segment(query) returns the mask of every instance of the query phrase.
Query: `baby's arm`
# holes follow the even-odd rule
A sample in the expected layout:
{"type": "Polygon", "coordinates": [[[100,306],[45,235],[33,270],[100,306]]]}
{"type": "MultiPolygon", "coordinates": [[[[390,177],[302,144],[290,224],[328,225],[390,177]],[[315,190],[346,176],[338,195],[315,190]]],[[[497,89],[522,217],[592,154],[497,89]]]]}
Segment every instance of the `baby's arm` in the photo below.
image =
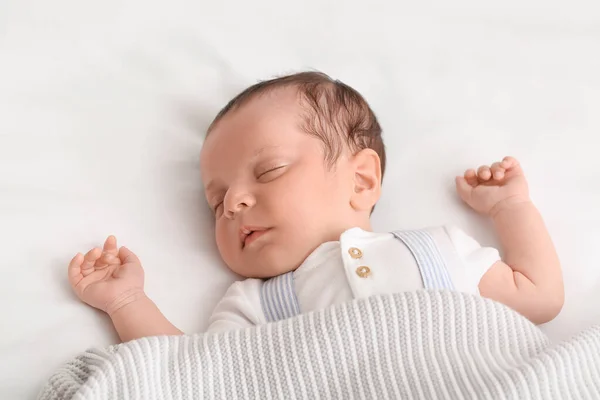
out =
{"type": "Polygon", "coordinates": [[[515,159],[507,157],[500,163],[493,164],[491,168],[482,166],[477,172],[471,170],[467,171],[464,177],[457,178],[457,189],[463,200],[478,212],[491,216],[504,251],[504,260],[496,263],[485,273],[479,284],[481,295],[504,303],[538,324],[550,321],[559,313],[564,302],[564,290],[560,262],[549,234],[539,212],[530,200],[527,183],[521,168],[515,159]]]}
{"type": "Polygon", "coordinates": [[[560,262],[549,234],[539,212],[530,200],[521,203],[507,204],[498,209],[492,217],[504,252],[503,262],[497,262],[482,278],[479,285],[481,295],[500,301],[516,310],[537,324],[548,322],[558,315],[564,302],[564,290],[560,262]]]}
{"type": "Polygon", "coordinates": [[[119,337],[123,342],[147,336],[170,335],[178,335],[183,333],[166,319],[157,307],[144,293],[144,272],[138,257],[125,247],[117,248],[115,236],[110,236],[106,241],[103,249],[95,248],[89,251],[86,255],[78,254],[74,257],[69,266],[69,281],[73,289],[79,298],[89,305],[106,312],[111,318],[119,337]]]}
{"type": "Polygon", "coordinates": [[[122,342],[125,342],[143,337],[167,335],[181,335],[184,333],[170,323],[157,307],[154,302],[147,297],[144,293],[140,293],[136,298],[109,314],[116,330],[122,342]]]}

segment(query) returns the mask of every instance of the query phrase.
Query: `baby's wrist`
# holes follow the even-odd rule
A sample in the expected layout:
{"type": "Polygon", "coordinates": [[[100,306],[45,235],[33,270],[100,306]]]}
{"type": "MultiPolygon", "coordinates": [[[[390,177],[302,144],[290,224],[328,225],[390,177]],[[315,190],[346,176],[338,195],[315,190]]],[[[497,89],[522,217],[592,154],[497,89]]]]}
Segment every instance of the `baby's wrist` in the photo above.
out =
{"type": "Polygon", "coordinates": [[[513,211],[522,207],[527,207],[533,204],[529,196],[525,195],[515,195],[507,198],[500,201],[491,209],[489,213],[490,217],[495,218],[500,214],[509,211],[513,211]]]}
{"type": "Polygon", "coordinates": [[[142,301],[147,298],[146,294],[142,289],[136,288],[127,291],[120,295],[106,306],[105,312],[112,318],[118,311],[122,310],[125,306],[142,301]]]}

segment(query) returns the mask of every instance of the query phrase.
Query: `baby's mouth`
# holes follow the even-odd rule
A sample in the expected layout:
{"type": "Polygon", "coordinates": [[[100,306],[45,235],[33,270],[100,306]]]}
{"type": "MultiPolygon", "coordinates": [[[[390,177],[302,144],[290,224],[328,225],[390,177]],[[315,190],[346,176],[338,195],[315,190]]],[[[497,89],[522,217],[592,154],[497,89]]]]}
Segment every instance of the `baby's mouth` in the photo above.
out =
{"type": "Polygon", "coordinates": [[[242,227],[240,231],[240,236],[242,248],[243,249],[251,244],[260,237],[262,236],[270,230],[270,228],[254,227],[242,227]]]}

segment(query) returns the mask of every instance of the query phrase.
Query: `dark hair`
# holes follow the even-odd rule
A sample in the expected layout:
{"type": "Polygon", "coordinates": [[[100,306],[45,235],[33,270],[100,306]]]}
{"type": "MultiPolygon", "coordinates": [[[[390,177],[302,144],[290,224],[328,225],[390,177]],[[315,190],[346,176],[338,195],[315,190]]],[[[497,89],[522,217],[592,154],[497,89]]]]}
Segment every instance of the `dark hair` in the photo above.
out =
{"type": "Polygon", "coordinates": [[[334,80],[324,73],[307,71],[263,81],[249,87],[232,99],[217,115],[208,128],[208,134],[218,122],[230,112],[242,106],[255,97],[281,88],[292,87],[296,88],[300,97],[300,103],[305,109],[301,126],[301,130],[320,139],[324,143],[325,157],[330,166],[334,164],[342,151],[344,142],[355,153],[366,148],[373,149],[380,158],[382,178],[385,172],[386,160],[385,148],[382,137],[382,130],[374,113],[362,95],[351,87],[338,80],[334,80]]]}

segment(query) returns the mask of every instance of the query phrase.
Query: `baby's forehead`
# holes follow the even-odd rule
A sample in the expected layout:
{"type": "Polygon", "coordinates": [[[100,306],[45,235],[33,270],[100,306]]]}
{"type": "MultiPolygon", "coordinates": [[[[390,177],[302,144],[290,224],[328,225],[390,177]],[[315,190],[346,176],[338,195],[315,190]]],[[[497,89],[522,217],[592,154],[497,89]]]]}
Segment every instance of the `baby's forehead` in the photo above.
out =
{"type": "Polygon", "coordinates": [[[216,122],[207,133],[206,139],[213,141],[212,136],[220,136],[224,141],[238,133],[251,134],[256,135],[271,131],[277,131],[277,125],[283,127],[291,125],[299,126],[304,116],[302,105],[296,90],[286,90],[280,89],[258,94],[231,109],[216,122]]]}
{"type": "Polygon", "coordinates": [[[277,93],[266,93],[249,100],[237,108],[231,110],[218,121],[206,135],[201,154],[227,151],[234,147],[243,146],[253,151],[258,147],[271,147],[278,142],[283,140],[294,131],[299,131],[303,117],[303,110],[295,92],[289,91],[277,93]]]}
{"type": "Polygon", "coordinates": [[[276,88],[263,92],[251,96],[241,103],[235,108],[231,110],[231,116],[235,115],[236,113],[247,116],[251,114],[261,113],[266,115],[284,112],[298,114],[302,112],[302,98],[297,87],[283,87],[276,88]]]}

